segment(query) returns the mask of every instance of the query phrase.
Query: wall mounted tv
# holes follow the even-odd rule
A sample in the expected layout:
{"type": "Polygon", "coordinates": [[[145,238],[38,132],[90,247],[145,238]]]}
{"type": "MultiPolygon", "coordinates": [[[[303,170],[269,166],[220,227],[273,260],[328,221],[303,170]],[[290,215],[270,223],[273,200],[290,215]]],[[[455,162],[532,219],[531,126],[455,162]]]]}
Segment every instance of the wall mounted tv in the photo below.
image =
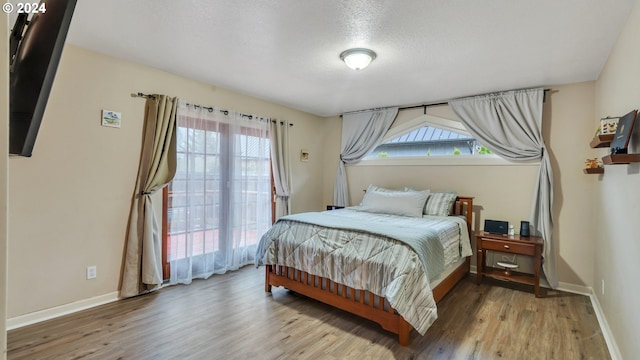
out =
{"type": "Polygon", "coordinates": [[[27,14],[20,12],[10,35],[10,99],[9,150],[10,154],[25,156],[31,156],[62,52],[64,44],[77,0],[42,0],[29,19],[27,14]]]}

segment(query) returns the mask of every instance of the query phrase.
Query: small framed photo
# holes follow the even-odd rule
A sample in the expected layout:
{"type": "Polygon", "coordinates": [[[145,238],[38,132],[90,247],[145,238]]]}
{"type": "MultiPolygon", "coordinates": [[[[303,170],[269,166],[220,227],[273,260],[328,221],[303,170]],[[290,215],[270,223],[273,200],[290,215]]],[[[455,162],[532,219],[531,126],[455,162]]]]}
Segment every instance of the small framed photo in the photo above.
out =
{"type": "Polygon", "coordinates": [[[122,117],[120,112],[118,112],[107,110],[102,110],[102,123],[101,121],[102,126],[118,128],[122,127],[121,126],[121,119],[122,117]]]}
{"type": "Polygon", "coordinates": [[[617,129],[619,118],[606,118],[600,120],[600,134],[605,135],[611,134],[615,134],[617,129]]]}

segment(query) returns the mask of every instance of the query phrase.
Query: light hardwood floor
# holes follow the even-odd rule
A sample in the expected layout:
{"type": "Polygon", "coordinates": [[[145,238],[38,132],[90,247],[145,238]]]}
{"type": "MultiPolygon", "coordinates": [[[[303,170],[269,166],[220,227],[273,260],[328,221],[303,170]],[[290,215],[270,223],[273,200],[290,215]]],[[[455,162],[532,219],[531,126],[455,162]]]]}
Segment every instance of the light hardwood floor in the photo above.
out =
{"type": "Polygon", "coordinates": [[[472,278],[463,279],[439,305],[439,318],[423,337],[412,331],[410,347],[397,345],[397,338],[375,324],[280,288],[274,288],[272,296],[264,292],[264,268],[246,267],[238,271],[195,281],[190,285],[168,287],[154,293],[113,303],[8,332],[8,359],[318,359],[610,359],[607,348],[589,299],[583,296],[552,291],[544,298],[535,298],[530,289],[489,282],[477,286],[472,278]]]}

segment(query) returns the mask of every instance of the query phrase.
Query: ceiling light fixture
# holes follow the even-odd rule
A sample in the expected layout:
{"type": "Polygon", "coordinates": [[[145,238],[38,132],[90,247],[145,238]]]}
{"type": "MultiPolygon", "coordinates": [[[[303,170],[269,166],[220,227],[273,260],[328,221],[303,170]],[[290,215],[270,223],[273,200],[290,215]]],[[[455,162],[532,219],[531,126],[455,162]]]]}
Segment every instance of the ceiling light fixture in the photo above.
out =
{"type": "Polygon", "coordinates": [[[361,70],[367,67],[376,57],[376,53],[370,49],[362,48],[354,48],[343,51],[340,55],[341,60],[343,60],[349,68],[356,70],[361,70]]]}

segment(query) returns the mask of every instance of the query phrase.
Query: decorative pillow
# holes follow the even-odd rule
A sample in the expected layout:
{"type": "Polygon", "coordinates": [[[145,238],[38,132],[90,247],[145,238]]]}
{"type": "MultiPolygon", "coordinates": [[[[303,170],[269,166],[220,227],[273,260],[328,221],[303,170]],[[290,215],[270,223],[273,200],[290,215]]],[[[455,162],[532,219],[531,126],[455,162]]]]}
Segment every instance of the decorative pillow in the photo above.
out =
{"type": "Polygon", "coordinates": [[[457,192],[433,192],[428,197],[424,211],[425,215],[442,216],[448,216],[451,212],[457,196],[457,192]]]}
{"type": "Polygon", "coordinates": [[[377,213],[398,215],[414,217],[421,217],[425,203],[430,194],[429,190],[419,191],[390,191],[370,190],[368,189],[365,197],[362,202],[359,210],[364,211],[377,213]]]}

